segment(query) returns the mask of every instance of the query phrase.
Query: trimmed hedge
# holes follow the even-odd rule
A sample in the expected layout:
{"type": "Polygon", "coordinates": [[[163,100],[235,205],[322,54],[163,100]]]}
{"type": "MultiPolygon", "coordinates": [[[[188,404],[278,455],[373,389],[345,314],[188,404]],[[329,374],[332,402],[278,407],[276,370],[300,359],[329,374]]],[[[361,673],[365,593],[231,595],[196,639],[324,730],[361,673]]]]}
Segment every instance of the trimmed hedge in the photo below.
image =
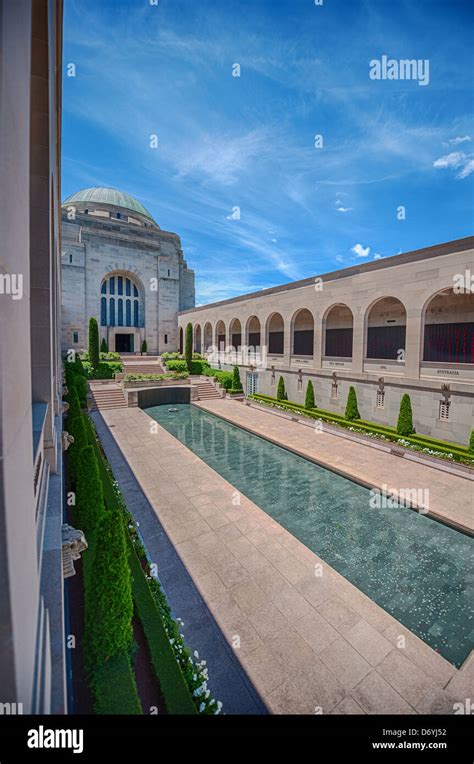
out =
{"type": "Polygon", "coordinates": [[[80,374],[76,374],[73,379],[72,382],[76,391],[82,408],[85,408],[87,405],[88,383],[86,378],[80,374]]]}
{"type": "Polygon", "coordinates": [[[74,442],[68,448],[69,457],[68,463],[71,476],[74,483],[78,481],[79,462],[81,450],[87,445],[87,433],[83,415],[79,414],[73,418],[68,418],[68,428],[69,434],[73,436],[74,442]]]}
{"type": "Polygon", "coordinates": [[[133,594],[137,612],[143,627],[148,644],[152,663],[156,675],[159,680],[168,713],[173,714],[196,714],[196,708],[181,671],[177,663],[162,620],[158,611],[151,591],[132,543],[129,538],[130,563],[133,580],[133,594]]]}
{"type": "Polygon", "coordinates": [[[107,342],[106,342],[105,338],[102,338],[101,344],[100,347],[100,355],[105,354],[108,352],[107,342]]]}
{"type": "Polygon", "coordinates": [[[77,485],[76,492],[76,507],[77,521],[81,529],[85,531],[87,535],[95,532],[98,523],[105,513],[105,509],[102,484],[99,471],[96,454],[92,445],[87,445],[80,451],[78,463],[77,485]]]}
{"type": "Polygon", "coordinates": [[[172,360],[166,362],[166,366],[169,371],[188,372],[193,375],[197,375],[206,374],[209,367],[208,361],[202,360],[192,360],[189,367],[186,361],[180,360],[172,360]]]}
{"type": "Polygon", "coordinates": [[[469,450],[470,452],[474,452],[474,430],[471,431],[471,432],[469,444],[469,450]]]}
{"type": "Polygon", "coordinates": [[[203,371],[203,375],[211,377],[216,379],[219,384],[226,390],[231,390],[233,383],[233,376],[232,372],[228,371],[224,371],[219,369],[214,369],[209,367],[203,371]]]}
{"type": "Polygon", "coordinates": [[[293,413],[316,420],[321,420],[347,429],[352,428],[371,434],[380,436],[389,441],[397,443],[401,440],[420,449],[424,448],[440,452],[446,455],[452,455],[454,461],[466,461],[469,465],[473,465],[473,458],[471,453],[460,445],[438,440],[427,436],[415,435],[403,438],[394,429],[387,426],[369,423],[363,420],[350,421],[338,414],[320,409],[312,411],[306,410],[302,404],[279,400],[273,397],[262,394],[252,394],[249,398],[268,405],[281,408],[293,413]]]}
{"type": "Polygon", "coordinates": [[[145,340],[143,340],[141,347],[141,354],[146,354],[147,352],[147,341],[145,340]]]}
{"type": "MultiPolygon", "coordinates": [[[[167,668],[179,683],[184,684],[190,696],[197,712],[207,714],[219,713],[221,705],[210,697],[206,698],[207,686],[207,672],[204,661],[199,662],[190,656],[189,651],[186,647],[177,622],[173,616],[165,594],[156,578],[145,576],[145,572],[139,564],[142,578],[152,595],[155,607],[167,635],[168,643],[172,648],[174,666],[179,668],[180,672],[177,676],[172,667],[167,668]]],[[[122,496],[114,480],[112,472],[102,451],[91,420],[88,418],[88,436],[96,451],[103,484],[104,494],[107,507],[114,507],[122,513],[124,524],[128,529],[127,539],[133,544],[135,551],[135,560],[138,556],[148,569],[148,564],[145,551],[135,529],[133,518],[127,509],[122,496]]],[[[183,704],[183,690],[175,686],[171,697],[167,697],[164,692],[167,708],[183,704]]],[[[134,557],[129,557],[129,563],[133,571],[133,592],[137,608],[137,592],[143,589],[136,586],[135,577],[138,573],[138,569],[134,563],[134,557]]],[[[158,648],[157,644],[152,646],[149,641],[150,653],[158,648]]],[[[148,638],[153,636],[149,629],[145,633],[148,638]]],[[[161,682],[161,675],[157,676],[163,689],[161,682]]],[[[142,607],[148,607],[149,602],[142,607]]]]}
{"type": "Polygon", "coordinates": [[[135,677],[129,655],[123,652],[116,655],[95,669],[93,681],[93,691],[95,700],[94,709],[97,714],[143,715],[138,693],[135,677]]]}
{"type": "Polygon", "coordinates": [[[156,381],[168,379],[175,380],[181,379],[185,379],[189,378],[189,374],[186,370],[186,372],[176,372],[153,374],[144,374],[146,373],[138,374],[128,374],[124,377],[124,381],[156,380],[156,381]]]}
{"type": "Polygon", "coordinates": [[[104,662],[121,653],[129,653],[133,639],[132,621],[133,609],[131,578],[123,519],[119,510],[109,507],[98,520],[95,530],[95,549],[87,584],[85,603],[85,631],[84,638],[86,663],[88,668],[94,670],[104,662]]]}
{"type": "Polygon", "coordinates": [[[84,361],[83,366],[87,376],[90,379],[110,379],[114,378],[115,374],[121,372],[123,367],[121,362],[105,362],[101,361],[95,369],[90,362],[84,361]]]}
{"type": "Polygon", "coordinates": [[[77,386],[72,379],[68,386],[68,392],[65,398],[69,405],[69,408],[67,413],[68,421],[80,416],[81,414],[81,402],[78,393],[77,386]]]}
{"type": "MultiPolygon", "coordinates": [[[[185,360],[184,354],[177,352],[164,352],[161,354],[161,358],[165,363],[169,360],[185,360]]],[[[203,356],[199,353],[193,351],[193,360],[205,360],[203,356]]]]}

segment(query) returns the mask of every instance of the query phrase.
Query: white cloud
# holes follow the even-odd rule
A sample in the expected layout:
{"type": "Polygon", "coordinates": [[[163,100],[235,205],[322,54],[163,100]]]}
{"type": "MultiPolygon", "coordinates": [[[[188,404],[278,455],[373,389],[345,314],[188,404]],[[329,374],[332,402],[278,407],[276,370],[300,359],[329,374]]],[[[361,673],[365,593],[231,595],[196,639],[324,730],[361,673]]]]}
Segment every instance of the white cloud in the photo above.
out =
{"type": "Polygon", "coordinates": [[[462,179],[470,175],[474,170],[474,160],[471,158],[473,154],[467,155],[463,152],[452,152],[437,159],[433,164],[434,168],[453,169],[457,169],[460,171],[454,176],[458,179],[462,179]]]}
{"type": "Polygon", "coordinates": [[[349,207],[345,207],[342,206],[338,207],[337,206],[337,211],[343,213],[349,212],[353,209],[349,207]]]}
{"type": "Polygon", "coordinates": [[[374,256],[374,260],[383,259],[383,256],[381,254],[377,253],[375,253],[374,256]]]}
{"type": "Polygon", "coordinates": [[[456,178],[461,179],[466,177],[471,174],[474,170],[474,159],[471,159],[466,162],[464,166],[461,170],[457,175],[456,178]]]}
{"type": "Polygon", "coordinates": [[[362,244],[358,243],[351,248],[351,252],[357,256],[358,257],[366,257],[369,255],[370,251],[370,246],[365,247],[364,248],[362,244]]]}
{"type": "Polygon", "coordinates": [[[463,161],[466,155],[462,152],[453,152],[449,154],[441,157],[436,160],[433,164],[434,167],[441,168],[455,168],[459,166],[463,161]]]}
{"type": "Polygon", "coordinates": [[[454,138],[449,140],[448,143],[452,145],[457,145],[466,142],[471,141],[471,137],[467,135],[462,137],[458,136],[454,138]]]}

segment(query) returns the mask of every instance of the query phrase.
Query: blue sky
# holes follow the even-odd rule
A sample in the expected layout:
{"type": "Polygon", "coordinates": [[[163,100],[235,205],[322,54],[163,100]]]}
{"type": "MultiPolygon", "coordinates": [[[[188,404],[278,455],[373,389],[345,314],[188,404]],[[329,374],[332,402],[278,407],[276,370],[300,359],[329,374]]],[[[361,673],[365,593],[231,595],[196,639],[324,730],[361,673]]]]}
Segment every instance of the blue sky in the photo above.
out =
{"type": "Polygon", "coordinates": [[[84,186],[112,186],[131,193],[146,205],[162,228],[179,233],[189,266],[196,270],[197,305],[471,234],[474,191],[474,129],[472,121],[472,41],[473,4],[468,0],[326,0],[318,7],[313,0],[159,0],[156,6],[145,0],[65,0],[64,65],[75,64],[75,77],[63,76],[63,198],[84,186]],[[370,80],[369,61],[382,58],[429,60],[429,85],[423,86],[412,80],[370,80]],[[323,148],[315,149],[314,135],[323,135],[323,148]],[[150,148],[150,135],[158,135],[158,149],[150,148]],[[399,206],[406,207],[406,220],[396,217],[399,206]],[[240,77],[231,76],[234,63],[240,64],[240,77]],[[233,208],[240,207],[240,220],[232,219],[233,208]]]}

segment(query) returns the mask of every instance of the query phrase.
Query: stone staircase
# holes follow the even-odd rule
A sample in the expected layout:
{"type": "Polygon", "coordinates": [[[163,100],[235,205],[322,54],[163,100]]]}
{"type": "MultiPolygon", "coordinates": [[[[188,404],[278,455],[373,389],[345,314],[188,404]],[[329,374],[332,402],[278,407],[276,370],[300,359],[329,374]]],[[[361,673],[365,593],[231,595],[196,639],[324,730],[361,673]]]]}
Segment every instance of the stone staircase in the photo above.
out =
{"type": "Polygon", "coordinates": [[[198,395],[197,394],[198,400],[218,399],[222,397],[221,396],[213,385],[210,382],[198,381],[194,386],[197,387],[198,395]]]}
{"type": "Polygon", "coordinates": [[[128,374],[161,374],[166,372],[162,365],[159,356],[143,356],[121,355],[121,359],[123,366],[123,373],[128,374]]]}
{"type": "Polygon", "coordinates": [[[96,382],[90,382],[90,387],[92,399],[92,411],[99,410],[117,408],[124,408],[128,406],[122,389],[120,385],[114,382],[96,382]]]}

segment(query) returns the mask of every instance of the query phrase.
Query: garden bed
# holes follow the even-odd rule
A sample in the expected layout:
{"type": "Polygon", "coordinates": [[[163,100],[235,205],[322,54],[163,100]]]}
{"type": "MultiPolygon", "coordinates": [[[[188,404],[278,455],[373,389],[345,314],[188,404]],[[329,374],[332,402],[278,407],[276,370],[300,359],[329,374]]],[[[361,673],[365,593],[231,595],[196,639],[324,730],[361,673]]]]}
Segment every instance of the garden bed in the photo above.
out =
{"type": "Polygon", "coordinates": [[[435,459],[459,463],[471,471],[474,467],[474,454],[467,449],[458,445],[415,434],[403,437],[397,433],[395,429],[387,426],[369,423],[363,420],[347,420],[341,415],[316,408],[309,410],[302,405],[260,394],[253,394],[248,398],[259,403],[291,414],[326,423],[345,429],[353,433],[360,433],[376,440],[387,443],[393,443],[401,447],[435,459]]]}

